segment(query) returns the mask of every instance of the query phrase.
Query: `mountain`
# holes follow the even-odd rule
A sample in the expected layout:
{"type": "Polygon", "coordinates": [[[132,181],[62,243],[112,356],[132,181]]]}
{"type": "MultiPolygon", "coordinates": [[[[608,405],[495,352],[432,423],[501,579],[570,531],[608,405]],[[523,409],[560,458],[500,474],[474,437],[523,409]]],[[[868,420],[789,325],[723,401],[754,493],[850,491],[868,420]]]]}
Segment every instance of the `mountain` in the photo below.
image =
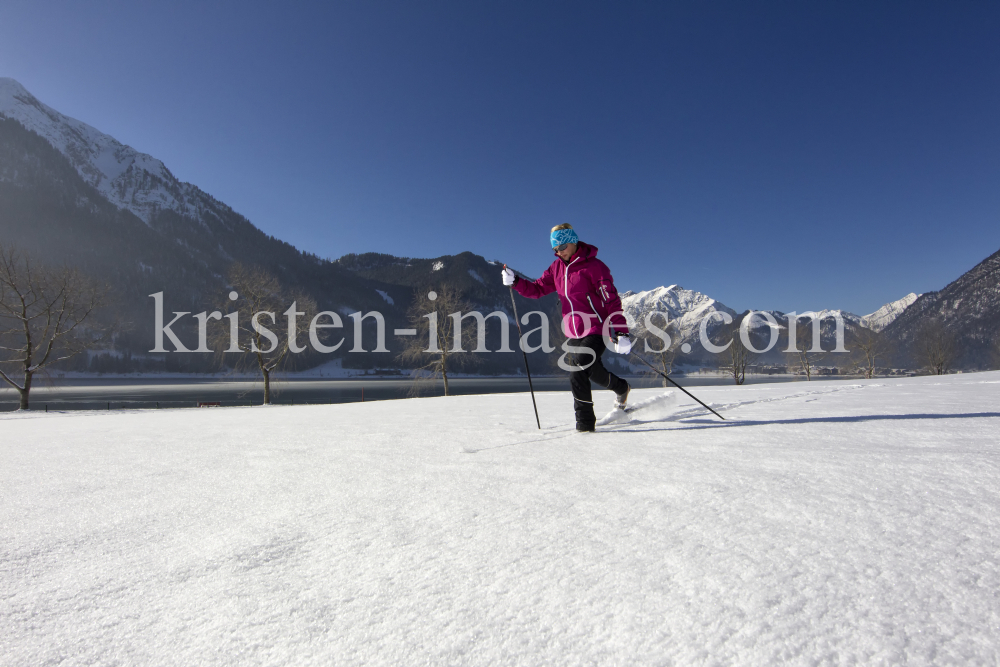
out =
{"type": "MultiPolygon", "coordinates": [[[[725,313],[735,318],[738,312],[699,292],[685,289],[677,285],[666,286],[647,291],[635,292],[630,291],[620,294],[623,310],[628,320],[640,328],[645,327],[646,317],[655,312],[665,313],[676,327],[670,337],[695,347],[699,337],[699,329],[702,321],[715,313],[725,313]]],[[[721,317],[715,317],[709,330],[713,331],[723,323],[721,317]]],[[[659,317],[654,317],[651,323],[661,328],[665,327],[664,321],[659,317]]]]}
{"type": "MultiPolygon", "coordinates": [[[[625,314],[641,331],[647,315],[654,312],[666,313],[674,324],[676,333],[671,333],[671,338],[692,346],[691,360],[705,358],[699,340],[702,321],[708,316],[714,318],[705,326],[710,338],[723,326],[722,318],[714,313],[725,313],[732,317],[734,322],[739,322],[746,313],[741,314],[704,294],[674,285],[641,292],[624,292],[621,297],[625,314]]],[[[831,350],[836,346],[836,317],[840,317],[845,324],[845,334],[855,327],[884,327],[907,308],[917,296],[909,295],[901,299],[885,305],[873,313],[863,317],[841,310],[802,311],[800,317],[817,316],[821,321],[821,338],[824,349],[831,350]]],[[[770,314],[777,323],[778,339],[767,359],[780,362],[780,351],[787,347],[787,314],[780,311],[755,311],[770,314]]],[[[753,318],[751,330],[757,340],[756,345],[760,348],[767,346],[769,322],[762,316],[753,318]]],[[[653,324],[662,328],[665,324],[661,318],[653,318],[653,324]]],[[[808,323],[800,318],[798,326],[804,330],[808,323]]]]}
{"type": "Polygon", "coordinates": [[[860,318],[862,325],[877,332],[883,330],[896,319],[922,295],[911,293],[902,298],[884,305],[874,312],[860,318]]]}
{"type": "MultiPolygon", "coordinates": [[[[464,252],[457,255],[427,259],[415,258],[402,258],[380,253],[348,254],[334,261],[337,267],[367,279],[381,281],[414,289],[420,289],[439,284],[446,284],[460,290],[466,298],[485,314],[497,310],[507,313],[513,322],[510,293],[500,280],[501,263],[486,259],[470,252],[464,252]]],[[[554,294],[530,303],[519,311],[538,310],[559,313],[557,298],[554,294]]]]}
{"type": "MultiPolygon", "coordinates": [[[[460,289],[477,310],[510,312],[510,293],[499,283],[497,265],[471,253],[428,259],[399,258],[375,254],[345,256],[336,261],[322,259],[263,233],[243,216],[194,185],[180,182],[160,160],[141,152],[92,127],[44,105],[15,80],[0,77],[0,242],[14,244],[45,263],[73,265],[114,287],[118,297],[115,308],[129,320],[132,328],[119,336],[107,356],[130,361],[111,365],[117,370],[208,371],[215,364],[211,354],[153,354],[153,293],[164,292],[165,310],[195,313],[217,309],[229,290],[224,278],[232,262],[261,266],[277,276],[285,285],[313,296],[320,308],[341,313],[379,311],[384,315],[388,341],[396,328],[408,328],[406,314],[416,291],[448,283],[460,289]]],[[[354,345],[353,322],[346,320],[343,332],[347,341],[334,356],[343,356],[345,367],[393,366],[399,347],[388,344],[391,354],[349,354],[354,345]]],[[[517,372],[522,363],[519,354],[496,354],[481,367],[482,372],[517,372]]],[[[189,348],[197,347],[195,322],[189,317],[172,328],[189,348]]],[[[487,322],[487,344],[493,349],[500,335],[495,317],[487,322]]],[[[295,359],[305,367],[329,360],[329,356],[302,354],[295,359]]],[[[551,311],[555,296],[539,301],[538,308],[551,311]]],[[[76,370],[95,369],[85,358],[78,358],[76,370]]],[[[366,323],[366,341],[375,323],[366,323]]]]}
{"type": "Polygon", "coordinates": [[[112,137],[82,122],[64,115],[39,101],[14,79],[0,77],[0,113],[40,136],[67,159],[83,180],[117,208],[129,211],[148,224],[162,211],[169,211],[198,221],[208,217],[231,217],[231,210],[193,185],[178,181],[161,161],[121,143],[112,137]]]}
{"type": "MultiPolygon", "coordinates": [[[[233,209],[190,184],[178,182],[163,163],[44,105],[12,79],[0,79],[0,242],[14,244],[45,264],[71,264],[114,287],[117,297],[115,308],[132,326],[117,338],[109,356],[131,358],[128,370],[207,371],[213,368],[212,354],[149,354],[153,344],[153,293],[164,291],[165,310],[196,313],[215,309],[229,291],[224,277],[233,261],[261,266],[277,276],[285,285],[311,295],[322,309],[342,312],[380,310],[385,317],[387,330],[405,325],[406,304],[412,299],[412,289],[361,276],[263,233],[233,209]]],[[[173,328],[188,347],[196,347],[196,325],[190,317],[173,328]]],[[[389,355],[349,355],[350,363],[362,365],[387,364],[389,355]]],[[[344,350],[353,348],[353,329],[347,321],[344,350]]],[[[297,360],[307,366],[326,360],[301,354],[297,360]]],[[[77,371],[89,369],[87,358],[77,358],[77,371]]]]}
{"type": "MultiPolygon", "coordinates": [[[[131,320],[132,328],[117,339],[113,354],[129,356],[133,370],[210,371],[212,355],[152,355],[153,317],[151,294],[163,291],[167,311],[197,312],[215,309],[228,291],[224,277],[233,262],[258,265],[275,274],[286,285],[311,295],[322,309],[343,313],[376,310],[384,314],[387,332],[409,326],[405,317],[416,291],[446,284],[459,288],[476,309],[486,313],[497,309],[512,316],[509,291],[499,283],[497,263],[469,252],[429,259],[401,258],[377,253],[349,254],[331,262],[263,233],[243,216],[194,185],[177,180],[164,163],[40,102],[15,80],[0,77],[0,242],[13,243],[46,262],[71,264],[116,287],[119,299],[115,306],[131,320]]],[[[674,285],[621,295],[625,313],[638,324],[652,311],[666,312],[679,326],[680,339],[697,349],[699,324],[711,313],[723,312],[737,319],[735,311],[703,294],[674,285]]],[[[909,296],[862,318],[842,312],[851,325],[885,326],[907,308],[909,296]]],[[[350,320],[344,330],[347,342],[335,356],[345,356],[345,366],[395,365],[393,355],[345,355],[354,344],[350,320]]],[[[517,372],[520,362],[515,355],[492,355],[485,372],[517,372]]],[[[555,294],[531,304],[518,305],[522,315],[529,310],[543,310],[557,323],[559,309],[555,294]]],[[[173,329],[193,349],[196,336],[193,319],[173,329]]],[[[492,349],[499,334],[494,320],[489,320],[487,340],[492,349]]],[[[299,360],[307,367],[330,358],[305,356],[299,360]]],[[[762,331],[764,320],[757,320],[755,328],[762,331]]],[[[722,324],[716,317],[710,332],[722,324]]]]}
{"type": "MultiPolygon", "coordinates": [[[[511,290],[503,285],[500,276],[502,263],[469,252],[427,259],[417,258],[402,258],[380,253],[348,254],[334,261],[337,267],[367,279],[378,280],[411,290],[404,308],[412,301],[412,294],[418,291],[434,289],[446,285],[459,290],[473,309],[485,315],[495,311],[505,313],[513,326],[515,322],[511,301],[511,290]]],[[[522,318],[531,311],[542,311],[549,322],[550,343],[557,346],[562,339],[558,331],[561,313],[557,295],[553,293],[537,300],[528,300],[517,295],[518,313],[522,318]]],[[[521,372],[520,359],[512,360],[493,353],[485,366],[478,371],[521,372]]],[[[491,350],[498,350],[501,342],[499,324],[496,317],[486,320],[486,347],[491,350]]],[[[532,368],[538,370],[554,367],[555,357],[542,361],[532,361],[532,368]]],[[[516,352],[516,329],[512,328],[508,332],[511,348],[516,352]]],[[[539,319],[533,315],[524,330],[532,330],[539,326],[539,319]]],[[[539,345],[538,335],[532,335],[529,341],[532,346],[539,345]]],[[[536,356],[545,356],[540,351],[536,356]]]]}
{"type": "Polygon", "coordinates": [[[904,354],[903,362],[914,363],[909,354],[910,348],[919,335],[921,327],[927,322],[937,320],[955,337],[959,353],[955,366],[959,368],[984,368],[990,365],[989,346],[1000,337],[1000,251],[997,251],[941,290],[921,295],[884,330],[885,334],[898,341],[904,354]]]}

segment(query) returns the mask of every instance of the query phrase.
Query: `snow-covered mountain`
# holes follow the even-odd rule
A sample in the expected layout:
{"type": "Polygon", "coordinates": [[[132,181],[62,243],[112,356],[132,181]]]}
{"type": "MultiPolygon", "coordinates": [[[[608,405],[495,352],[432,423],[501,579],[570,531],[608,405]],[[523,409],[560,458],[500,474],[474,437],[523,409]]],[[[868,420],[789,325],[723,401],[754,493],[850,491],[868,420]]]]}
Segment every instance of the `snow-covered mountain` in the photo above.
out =
{"type": "MultiPolygon", "coordinates": [[[[261,267],[276,276],[284,285],[313,297],[321,309],[341,313],[379,311],[384,317],[386,331],[404,328],[415,291],[430,284],[455,287],[480,311],[509,310],[509,293],[498,280],[486,280],[497,273],[483,257],[469,253],[424,260],[371,255],[342,257],[339,261],[323,260],[264,233],[245,218],[193,185],[179,182],[162,162],[42,103],[15,80],[0,77],[0,240],[48,263],[72,265],[113,288],[118,298],[114,308],[128,320],[130,328],[115,341],[116,351],[129,356],[130,368],[114,366],[114,370],[210,371],[209,355],[149,354],[154,336],[153,306],[149,294],[164,292],[164,310],[194,313],[213,310],[228,291],[225,276],[234,262],[261,267]]],[[[519,370],[522,360],[512,355],[490,355],[480,367],[485,373],[510,373],[519,370]]],[[[352,364],[385,367],[396,363],[395,352],[351,356],[352,364]]],[[[197,333],[194,318],[186,317],[172,328],[189,349],[197,333]]],[[[500,326],[494,318],[487,323],[487,346],[499,348],[500,326]]],[[[353,348],[354,327],[346,326],[340,354],[353,348]]],[[[327,359],[314,358],[298,361],[301,367],[327,359]]],[[[373,322],[367,322],[365,336],[374,335],[373,322]]]]}
{"type": "MultiPolygon", "coordinates": [[[[851,312],[838,309],[826,309],[819,311],[805,311],[798,313],[800,318],[815,316],[822,321],[833,320],[839,317],[850,327],[855,327],[859,326],[871,329],[877,332],[882,330],[890,324],[919,298],[918,294],[911,293],[904,297],[884,305],[872,313],[862,316],[857,315],[851,312]]],[[[786,320],[786,314],[779,311],[768,311],[780,321],[786,320]]]]}
{"type": "MultiPolygon", "coordinates": [[[[697,340],[700,325],[703,319],[717,312],[724,312],[734,317],[738,314],[732,309],[700,292],[685,289],[677,285],[671,285],[666,287],[658,287],[652,290],[637,292],[626,291],[620,295],[625,315],[629,322],[641,327],[645,321],[647,314],[655,312],[667,313],[671,322],[675,323],[677,336],[681,342],[692,342],[697,340]]],[[[664,327],[663,319],[653,318],[652,323],[660,328],[664,327]]],[[[717,317],[712,321],[716,324],[721,324],[722,320],[717,317]]]]}
{"type": "MultiPolygon", "coordinates": [[[[428,260],[369,255],[347,255],[335,262],[325,261],[266,235],[232,209],[191,184],[179,182],[162,161],[141,152],[92,127],[43,104],[15,80],[0,77],[0,237],[53,261],[77,264],[128,292],[129,312],[142,312],[148,305],[148,294],[168,288],[180,309],[196,312],[214,302],[228,267],[235,261],[263,266],[287,282],[313,294],[321,306],[334,310],[381,309],[391,318],[403,318],[414,290],[430,280],[450,284],[467,293],[478,307],[506,310],[508,292],[482,277],[492,273],[486,260],[470,253],[428,260]]],[[[673,337],[696,346],[700,324],[709,314],[723,312],[737,319],[738,312],[702,293],[675,285],[621,294],[625,314],[639,326],[652,311],[666,312],[677,330],[673,337]]],[[[911,294],[864,317],[841,311],[820,311],[821,318],[839,313],[849,326],[886,327],[914,302],[918,295],[911,294]]],[[[134,350],[147,349],[148,318],[139,317],[140,325],[135,334],[134,350]]],[[[722,324],[721,318],[714,318],[710,332],[722,324]]],[[[783,313],[770,311],[783,325],[783,313]]],[[[758,317],[755,330],[767,325],[758,317]]]]}
{"type": "MultiPolygon", "coordinates": [[[[677,323],[682,340],[697,338],[701,320],[715,312],[724,312],[736,318],[736,311],[704,294],[675,285],[638,292],[625,292],[620,295],[626,317],[637,325],[641,325],[646,315],[652,312],[668,312],[671,321],[677,323]]],[[[900,314],[920,295],[912,294],[885,305],[870,315],[860,316],[848,311],[827,309],[819,311],[801,311],[799,317],[814,315],[822,320],[841,317],[847,325],[860,325],[881,330],[900,314]]],[[[786,314],[776,310],[758,311],[760,313],[768,313],[782,324],[786,318],[786,314]]],[[[766,321],[762,316],[754,320],[754,328],[767,326],[766,321]]],[[[652,322],[661,328],[664,322],[656,317],[652,322]]],[[[715,322],[721,322],[721,318],[716,318],[715,322]]]]}
{"type": "Polygon", "coordinates": [[[873,313],[866,315],[861,318],[861,323],[865,326],[875,331],[880,331],[884,329],[903,313],[909,306],[913,304],[920,295],[914,293],[910,293],[902,298],[884,305],[873,313]]]}
{"type": "MultiPolygon", "coordinates": [[[[47,263],[72,265],[113,287],[119,299],[116,306],[132,327],[115,341],[119,349],[150,357],[153,323],[150,294],[163,291],[166,310],[195,312],[212,309],[227,292],[225,276],[234,261],[266,269],[284,283],[313,296],[324,311],[382,310],[388,327],[400,326],[413,289],[361,277],[262,232],[243,216],[190,183],[180,183],[161,161],[142,153],[105,134],[42,103],[12,78],[0,78],[0,239],[47,263]]],[[[200,355],[168,355],[158,363],[167,370],[194,369],[200,355]]],[[[192,323],[185,320],[174,327],[183,340],[194,333],[192,323]]]]}
{"type": "MultiPolygon", "coordinates": [[[[638,292],[625,292],[620,295],[626,316],[641,334],[646,315],[655,311],[668,314],[670,322],[674,323],[676,334],[671,331],[671,337],[682,343],[690,343],[696,351],[699,347],[699,331],[702,321],[715,313],[726,313],[736,319],[740,316],[736,311],[704,294],[675,285],[638,292]]],[[[841,318],[848,330],[858,327],[884,328],[916,300],[918,295],[911,295],[885,305],[870,315],[862,316],[842,310],[801,311],[798,317],[803,318],[813,315],[821,319],[824,345],[832,345],[834,341],[836,318],[841,318]]],[[[777,322],[776,329],[780,331],[787,328],[787,314],[778,310],[755,311],[770,314],[777,322]]],[[[764,317],[755,317],[751,330],[763,335],[770,325],[764,317]]],[[[707,329],[710,335],[722,324],[722,317],[714,317],[707,329]]],[[[654,325],[664,329],[663,318],[655,317],[652,321],[654,325]]],[[[804,327],[806,320],[800,319],[799,327],[804,327]]]]}
{"type": "Polygon", "coordinates": [[[206,215],[214,215],[219,207],[228,208],[193,185],[178,181],[161,161],[124,144],[87,124],[69,117],[42,103],[13,78],[0,78],[0,115],[17,121],[27,129],[39,134],[68,159],[83,179],[119,208],[129,210],[148,224],[157,211],[171,210],[181,215],[199,219],[206,215]]]}

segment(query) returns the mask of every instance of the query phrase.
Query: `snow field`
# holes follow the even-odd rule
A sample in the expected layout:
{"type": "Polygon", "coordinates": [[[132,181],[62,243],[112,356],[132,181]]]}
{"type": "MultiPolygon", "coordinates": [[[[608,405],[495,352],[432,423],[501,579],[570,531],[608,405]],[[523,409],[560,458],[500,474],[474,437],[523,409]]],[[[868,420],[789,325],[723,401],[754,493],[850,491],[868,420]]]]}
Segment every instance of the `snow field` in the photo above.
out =
{"type": "MultiPolygon", "coordinates": [[[[574,433],[569,394],[538,394],[543,430],[536,430],[528,394],[451,397],[320,406],[0,415],[0,663],[289,665],[366,664],[542,665],[609,664],[996,664],[1000,631],[1000,476],[1000,373],[849,383],[841,381],[692,389],[727,418],[723,423],[681,394],[672,414],[639,412],[594,434],[574,433]]],[[[594,390],[599,415],[612,410],[612,393],[594,390]]],[[[662,390],[634,390],[634,403],[660,395],[662,390]]]]}

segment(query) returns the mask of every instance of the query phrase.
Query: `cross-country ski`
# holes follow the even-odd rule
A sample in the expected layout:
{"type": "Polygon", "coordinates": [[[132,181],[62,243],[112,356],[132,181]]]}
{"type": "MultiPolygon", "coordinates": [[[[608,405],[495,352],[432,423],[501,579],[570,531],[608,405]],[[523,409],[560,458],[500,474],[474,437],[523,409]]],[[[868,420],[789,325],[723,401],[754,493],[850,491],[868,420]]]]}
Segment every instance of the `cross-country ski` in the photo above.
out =
{"type": "Polygon", "coordinates": [[[666,418],[673,412],[679,402],[678,391],[668,391],[660,394],[627,404],[625,408],[615,407],[603,417],[596,422],[597,427],[611,424],[625,422],[635,419],[649,420],[666,418]]]}

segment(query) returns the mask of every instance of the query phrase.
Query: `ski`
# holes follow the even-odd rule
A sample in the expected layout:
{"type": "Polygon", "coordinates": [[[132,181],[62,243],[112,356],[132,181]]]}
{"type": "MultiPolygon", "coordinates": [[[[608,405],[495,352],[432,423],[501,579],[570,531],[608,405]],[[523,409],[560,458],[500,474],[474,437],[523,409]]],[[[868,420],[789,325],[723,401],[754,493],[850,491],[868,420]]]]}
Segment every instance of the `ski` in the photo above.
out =
{"type": "Polygon", "coordinates": [[[645,411],[652,416],[658,413],[667,414],[678,404],[679,397],[675,391],[668,391],[663,393],[628,405],[624,408],[615,407],[604,417],[597,421],[596,425],[601,426],[628,421],[637,413],[645,411]]]}

